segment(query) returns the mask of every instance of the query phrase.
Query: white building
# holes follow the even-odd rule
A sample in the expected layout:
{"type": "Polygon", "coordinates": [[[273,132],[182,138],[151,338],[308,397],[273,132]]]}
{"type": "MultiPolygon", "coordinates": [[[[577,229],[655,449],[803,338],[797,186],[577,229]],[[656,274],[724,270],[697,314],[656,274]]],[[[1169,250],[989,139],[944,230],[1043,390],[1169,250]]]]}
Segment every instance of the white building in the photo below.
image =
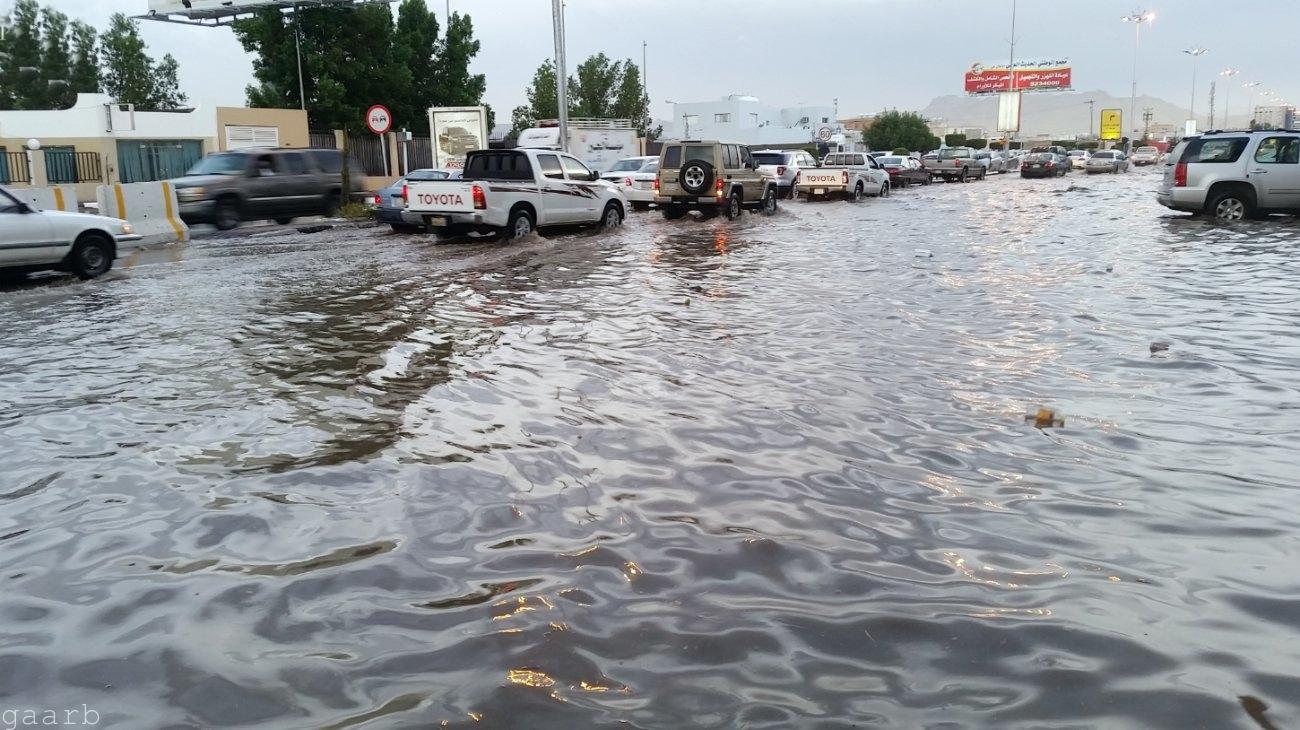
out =
{"type": "Polygon", "coordinates": [[[717,101],[675,103],[672,123],[664,126],[663,139],[717,139],[755,146],[787,146],[806,145],[821,141],[833,147],[847,143],[843,126],[836,120],[834,108],[830,106],[801,106],[778,108],[763,105],[756,97],[745,95],[730,95],[717,101]]]}

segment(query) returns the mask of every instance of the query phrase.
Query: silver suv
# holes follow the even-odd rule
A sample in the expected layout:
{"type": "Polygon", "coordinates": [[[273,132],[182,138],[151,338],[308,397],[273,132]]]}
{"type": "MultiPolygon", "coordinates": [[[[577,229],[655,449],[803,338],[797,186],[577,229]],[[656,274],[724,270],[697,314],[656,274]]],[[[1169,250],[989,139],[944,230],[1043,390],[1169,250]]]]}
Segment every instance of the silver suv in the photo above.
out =
{"type": "Polygon", "coordinates": [[[1162,183],[1157,196],[1158,202],[1171,209],[1211,215],[1220,220],[1233,221],[1269,213],[1300,213],[1300,131],[1275,130],[1265,131],[1212,132],[1184,139],[1167,158],[1162,183]]]}
{"type": "Polygon", "coordinates": [[[771,176],[777,181],[779,198],[793,198],[794,186],[801,170],[816,168],[818,163],[808,152],[801,150],[762,150],[751,153],[760,172],[771,176]]]}

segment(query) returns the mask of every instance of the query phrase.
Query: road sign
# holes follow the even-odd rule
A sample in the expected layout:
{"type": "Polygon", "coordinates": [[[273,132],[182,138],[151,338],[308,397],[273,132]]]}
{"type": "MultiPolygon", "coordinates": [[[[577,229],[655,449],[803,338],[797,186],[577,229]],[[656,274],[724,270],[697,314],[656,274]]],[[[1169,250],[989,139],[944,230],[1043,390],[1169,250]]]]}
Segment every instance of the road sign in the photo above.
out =
{"type": "Polygon", "coordinates": [[[1123,135],[1122,110],[1118,109],[1103,109],[1100,114],[1100,139],[1109,141],[1112,140],[1120,140],[1123,135]]]}
{"type": "Polygon", "coordinates": [[[392,116],[388,108],[382,105],[374,105],[367,111],[366,121],[367,125],[371,132],[381,135],[386,133],[391,129],[392,123],[392,116]]]}

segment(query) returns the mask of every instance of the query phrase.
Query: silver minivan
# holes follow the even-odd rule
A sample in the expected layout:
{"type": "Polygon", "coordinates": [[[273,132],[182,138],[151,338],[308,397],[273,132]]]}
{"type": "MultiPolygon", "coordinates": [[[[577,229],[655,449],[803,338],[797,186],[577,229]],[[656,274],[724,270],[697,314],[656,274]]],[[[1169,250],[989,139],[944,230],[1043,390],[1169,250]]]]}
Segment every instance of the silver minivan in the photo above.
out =
{"type": "Polygon", "coordinates": [[[1158,202],[1170,209],[1212,215],[1218,220],[1233,221],[1269,213],[1300,213],[1300,131],[1213,132],[1183,139],[1167,158],[1162,183],[1157,195],[1158,202]]]}

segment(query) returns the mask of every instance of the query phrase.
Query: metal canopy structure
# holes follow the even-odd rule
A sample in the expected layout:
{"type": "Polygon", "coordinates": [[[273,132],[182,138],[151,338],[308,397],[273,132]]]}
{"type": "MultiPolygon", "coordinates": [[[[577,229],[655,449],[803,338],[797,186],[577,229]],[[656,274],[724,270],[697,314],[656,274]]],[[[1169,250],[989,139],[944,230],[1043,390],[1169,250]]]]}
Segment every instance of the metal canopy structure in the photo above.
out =
{"type": "Polygon", "coordinates": [[[229,25],[242,16],[246,16],[265,8],[276,8],[286,12],[305,8],[329,6],[351,6],[394,3],[398,0],[149,0],[147,13],[135,17],[139,19],[211,27],[229,25]]]}

